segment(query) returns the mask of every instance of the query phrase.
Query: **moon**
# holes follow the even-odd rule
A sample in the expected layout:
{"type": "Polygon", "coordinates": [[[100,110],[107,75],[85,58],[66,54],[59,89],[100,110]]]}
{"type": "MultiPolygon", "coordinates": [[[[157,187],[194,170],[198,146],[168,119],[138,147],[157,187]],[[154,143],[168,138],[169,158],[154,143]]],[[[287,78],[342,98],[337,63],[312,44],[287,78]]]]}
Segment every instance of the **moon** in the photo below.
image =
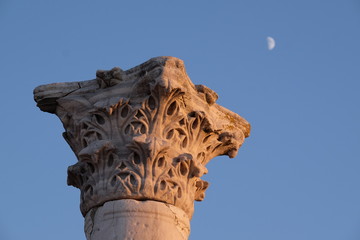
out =
{"type": "Polygon", "coordinates": [[[273,50],[275,47],[275,40],[271,37],[267,37],[267,44],[268,50],[273,50]]]}

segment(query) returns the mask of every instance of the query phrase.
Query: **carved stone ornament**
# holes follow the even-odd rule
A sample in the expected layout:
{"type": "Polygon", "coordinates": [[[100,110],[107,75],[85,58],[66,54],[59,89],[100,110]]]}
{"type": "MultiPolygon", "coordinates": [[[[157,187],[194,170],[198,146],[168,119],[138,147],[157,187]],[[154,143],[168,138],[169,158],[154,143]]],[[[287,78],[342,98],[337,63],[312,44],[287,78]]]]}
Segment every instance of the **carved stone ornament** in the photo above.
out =
{"type": "Polygon", "coordinates": [[[241,117],[215,103],[218,96],[214,91],[202,85],[194,85],[187,75],[182,61],[172,57],[157,57],[126,71],[117,68],[107,71],[97,71],[95,80],[65,83],[57,83],[39,86],[34,91],[36,105],[43,111],[56,114],[62,122],[65,129],[63,135],[78,159],[77,163],[68,168],[68,184],[81,189],[81,212],[85,216],[90,209],[100,206],[109,201],[122,199],[153,200],[174,205],[185,211],[191,219],[193,212],[193,200],[202,201],[209,183],[200,179],[203,174],[207,173],[206,164],[213,158],[220,155],[227,155],[231,158],[235,157],[239,148],[250,131],[250,124],[241,117]]]}

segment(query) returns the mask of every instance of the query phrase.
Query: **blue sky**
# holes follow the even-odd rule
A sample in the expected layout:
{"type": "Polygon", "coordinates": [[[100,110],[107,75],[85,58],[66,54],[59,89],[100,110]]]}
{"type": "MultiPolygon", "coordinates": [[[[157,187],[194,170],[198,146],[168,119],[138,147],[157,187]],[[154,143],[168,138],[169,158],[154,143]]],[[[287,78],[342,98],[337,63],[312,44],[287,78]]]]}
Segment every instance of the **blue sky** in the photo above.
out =
{"type": "Polygon", "coordinates": [[[56,116],[41,112],[33,100],[32,91],[36,86],[47,83],[93,79],[97,69],[110,69],[116,65],[126,70],[156,56],[173,56],[184,60],[189,75],[194,83],[208,86],[219,94],[218,103],[245,117],[252,125],[252,132],[234,160],[219,156],[208,165],[209,173],[204,178],[211,183],[204,201],[196,204],[190,239],[299,240],[360,240],[360,234],[360,47],[360,0],[333,0],[271,1],[267,0],[221,1],[184,0],[180,1],[102,1],[0,0],[0,11],[1,133],[2,170],[0,176],[0,239],[8,240],[27,239],[85,239],[83,232],[83,219],[79,210],[79,190],[66,185],[66,169],[77,160],[62,137],[63,128],[56,116]],[[266,39],[269,35],[276,40],[276,48],[270,52],[267,48],[266,39]]]}

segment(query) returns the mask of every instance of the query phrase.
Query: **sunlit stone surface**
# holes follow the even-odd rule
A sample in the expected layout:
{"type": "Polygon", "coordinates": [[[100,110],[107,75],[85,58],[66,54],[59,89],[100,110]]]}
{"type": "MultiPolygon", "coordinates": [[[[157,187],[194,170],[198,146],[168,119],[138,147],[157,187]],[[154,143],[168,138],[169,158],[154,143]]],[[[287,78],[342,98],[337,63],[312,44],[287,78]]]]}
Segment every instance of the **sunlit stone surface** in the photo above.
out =
{"type": "Polygon", "coordinates": [[[194,200],[203,201],[208,183],[200,178],[207,172],[206,165],[212,158],[221,155],[227,155],[232,158],[236,156],[238,150],[250,131],[250,125],[240,116],[216,104],[217,94],[203,85],[194,85],[187,75],[182,61],[172,57],[157,57],[126,71],[117,68],[107,71],[97,71],[96,79],[87,81],[49,84],[40,86],[34,90],[35,100],[40,110],[58,115],[65,129],[64,137],[77,157],[78,162],[68,168],[68,184],[79,188],[81,192],[81,211],[86,219],[85,231],[88,239],[188,239],[189,221],[193,214],[194,200]],[[167,230],[174,233],[172,238],[162,232],[167,230]],[[178,231],[180,222],[183,230],[178,231]]]}

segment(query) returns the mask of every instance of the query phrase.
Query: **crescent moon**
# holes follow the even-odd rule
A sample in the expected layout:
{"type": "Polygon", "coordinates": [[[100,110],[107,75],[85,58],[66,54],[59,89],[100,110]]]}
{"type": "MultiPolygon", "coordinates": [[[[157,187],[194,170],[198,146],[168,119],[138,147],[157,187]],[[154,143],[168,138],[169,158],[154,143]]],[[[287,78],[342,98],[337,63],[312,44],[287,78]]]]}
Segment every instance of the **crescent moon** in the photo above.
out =
{"type": "Polygon", "coordinates": [[[267,42],[268,50],[273,50],[275,47],[275,40],[271,37],[267,37],[267,42]]]}

